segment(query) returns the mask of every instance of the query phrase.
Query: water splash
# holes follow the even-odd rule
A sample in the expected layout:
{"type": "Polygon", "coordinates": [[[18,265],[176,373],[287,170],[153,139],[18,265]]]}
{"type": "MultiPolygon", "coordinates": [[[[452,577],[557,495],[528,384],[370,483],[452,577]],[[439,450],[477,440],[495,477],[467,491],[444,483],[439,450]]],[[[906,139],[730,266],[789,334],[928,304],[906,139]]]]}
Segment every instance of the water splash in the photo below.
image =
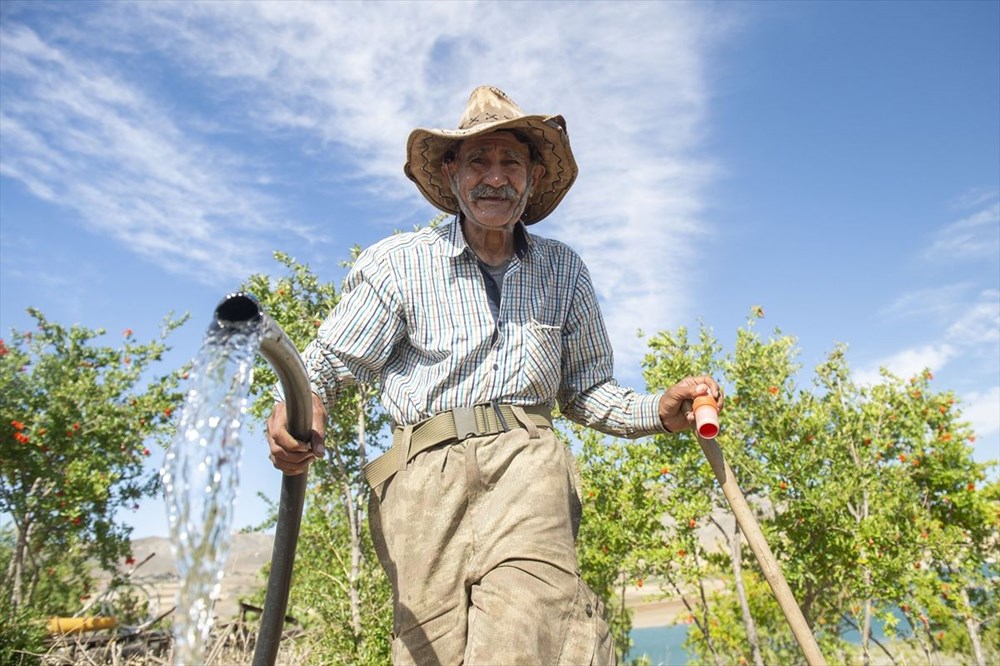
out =
{"type": "Polygon", "coordinates": [[[160,474],[167,505],[172,545],[180,579],[174,628],[174,665],[204,664],[205,647],[213,624],[212,607],[218,596],[231,540],[231,528],[242,450],[239,433],[246,414],[254,360],[260,346],[261,330],[259,321],[211,327],[189,373],[190,387],[181,412],[177,433],[168,451],[160,474]]]}

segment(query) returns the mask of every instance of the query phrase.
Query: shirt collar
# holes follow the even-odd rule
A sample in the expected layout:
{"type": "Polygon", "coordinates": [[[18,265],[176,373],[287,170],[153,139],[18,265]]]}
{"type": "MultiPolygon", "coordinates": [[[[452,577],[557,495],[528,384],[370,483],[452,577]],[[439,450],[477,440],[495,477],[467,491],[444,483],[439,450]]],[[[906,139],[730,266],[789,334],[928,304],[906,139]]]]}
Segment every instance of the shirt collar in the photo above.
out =
{"type": "MultiPolygon", "coordinates": [[[[450,256],[456,257],[466,250],[473,254],[461,230],[461,225],[457,216],[448,226],[446,239],[450,247],[450,256]]],[[[523,223],[519,220],[514,229],[515,253],[517,258],[523,260],[530,254],[536,242],[534,238],[528,233],[523,223]]]]}

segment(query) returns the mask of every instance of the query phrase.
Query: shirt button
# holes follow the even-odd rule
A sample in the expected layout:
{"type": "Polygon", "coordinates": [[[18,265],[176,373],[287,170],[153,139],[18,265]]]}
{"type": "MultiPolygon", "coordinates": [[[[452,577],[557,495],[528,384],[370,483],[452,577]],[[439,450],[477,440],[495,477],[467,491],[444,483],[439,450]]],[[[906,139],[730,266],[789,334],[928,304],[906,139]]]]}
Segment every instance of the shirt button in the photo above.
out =
{"type": "Polygon", "coordinates": [[[493,367],[494,370],[498,370],[499,368],[498,364],[494,364],[493,367]]]}

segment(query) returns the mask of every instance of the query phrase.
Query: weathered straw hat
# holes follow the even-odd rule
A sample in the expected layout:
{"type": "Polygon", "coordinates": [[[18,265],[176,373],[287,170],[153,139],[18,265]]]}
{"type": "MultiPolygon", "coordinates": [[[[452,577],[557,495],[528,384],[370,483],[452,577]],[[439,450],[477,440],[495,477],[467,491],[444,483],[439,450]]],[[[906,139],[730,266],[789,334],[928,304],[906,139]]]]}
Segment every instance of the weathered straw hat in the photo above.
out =
{"type": "Polygon", "coordinates": [[[526,225],[540,221],[553,211],[573,184],[578,172],[562,116],[526,115],[519,106],[502,91],[492,86],[479,86],[472,93],[457,130],[437,129],[417,129],[411,132],[407,144],[407,160],[404,166],[404,173],[417,184],[418,188],[428,201],[440,210],[455,214],[459,213],[459,204],[441,170],[442,159],[449,152],[455,150],[459,141],[478,135],[500,130],[515,130],[533,143],[546,173],[535,183],[522,218],[526,225]]]}

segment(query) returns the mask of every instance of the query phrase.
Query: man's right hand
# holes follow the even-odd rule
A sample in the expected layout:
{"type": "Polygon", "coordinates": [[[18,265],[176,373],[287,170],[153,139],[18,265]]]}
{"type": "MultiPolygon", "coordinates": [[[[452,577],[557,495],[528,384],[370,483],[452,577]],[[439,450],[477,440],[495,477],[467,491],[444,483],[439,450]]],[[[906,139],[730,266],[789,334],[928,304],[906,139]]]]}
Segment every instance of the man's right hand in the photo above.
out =
{"type": "Polygon", "coordinates": [[[319,396],[312,394],[312,424],[311,439],[308,443],[297,440],[289,433],[288,427],[286,406],[284,402],[277,403],[266,424],[267,438],[270,449],[270,459],[273,465],[287,475],[296,476],[306,472],[312,461],[323,456],[325,452],[324,442],[327,413],[325,406],[319,396]]]}
{"type": "Polygon", "coordinates": [[[674,433],[693,428],[695,423],[692,401],[700,395],[709,395],[716,400],[720,413],[724,406],[724,399],[722,389],[711,376],[704,375],[684,378],[665,392],[662,396],[659,405],[659,416],[662,424],[667,431],[674,433]]]}

